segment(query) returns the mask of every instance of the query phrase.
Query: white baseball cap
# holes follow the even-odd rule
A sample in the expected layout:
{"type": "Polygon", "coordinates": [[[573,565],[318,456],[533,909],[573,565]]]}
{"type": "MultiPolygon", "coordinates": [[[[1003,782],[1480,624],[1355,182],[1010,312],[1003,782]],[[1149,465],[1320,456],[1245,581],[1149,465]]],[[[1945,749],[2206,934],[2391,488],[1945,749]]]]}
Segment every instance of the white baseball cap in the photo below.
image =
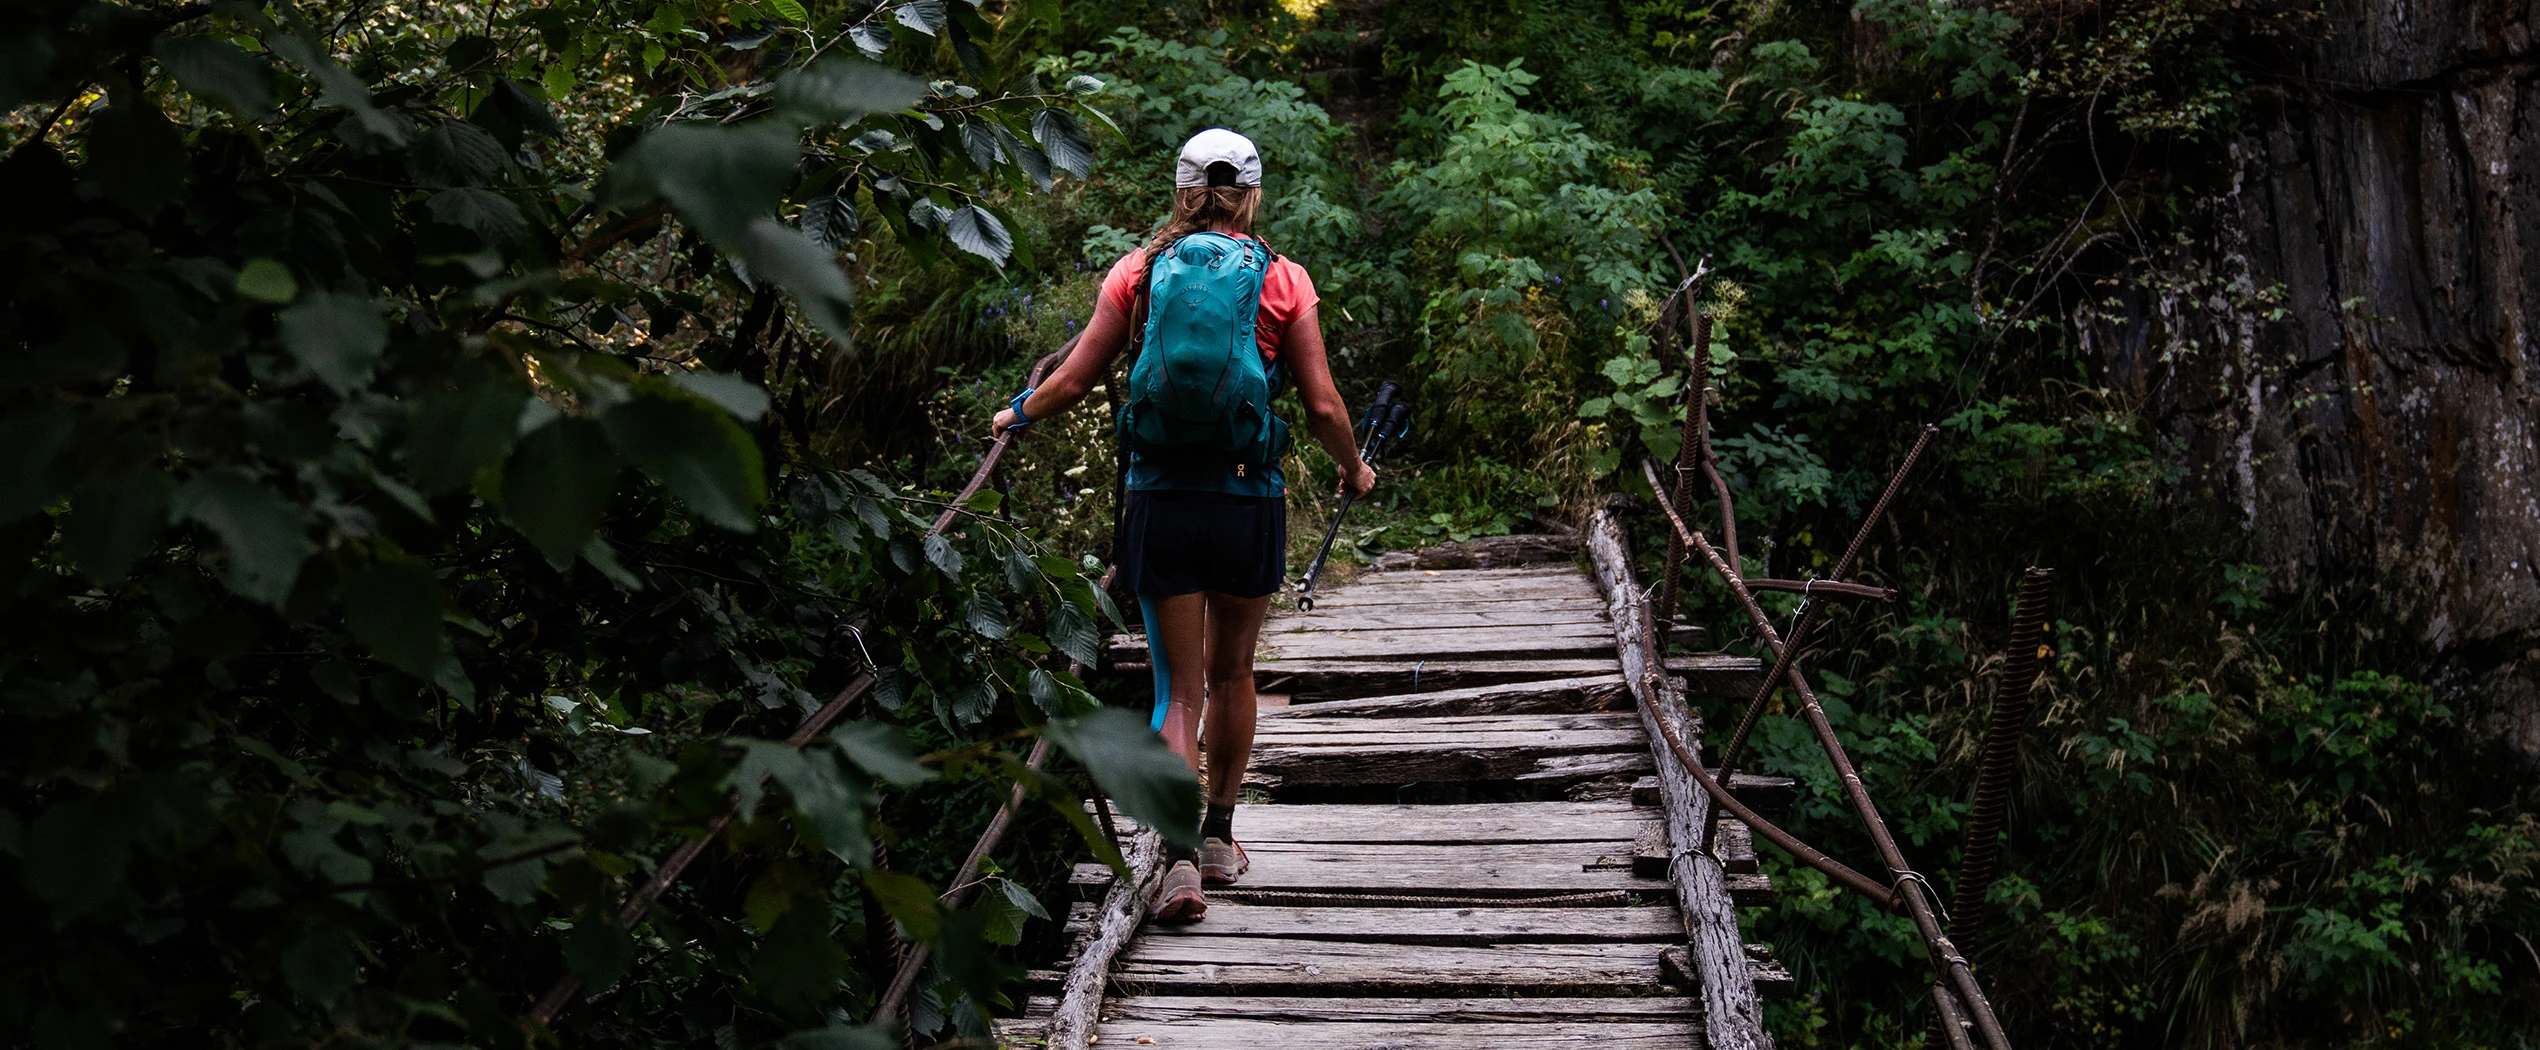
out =
{"type": "MultiPolygon", "coordinates": [[[[1258,149],[1249,138],[1226,128],[1216,127],[1204,130],[1191,137],[1181,149],[1176,170],[1176,186],[1185,188],[1210,186],[1211,167],[1220,164],[1228,165],[1233,171],[1231,185],[1242,187],[1259,187],[1262,183],[1263,166],[1258,149]]],[[[1223,181],[1216,181],[1216,185],[1228,185],[1223,181]]]]}

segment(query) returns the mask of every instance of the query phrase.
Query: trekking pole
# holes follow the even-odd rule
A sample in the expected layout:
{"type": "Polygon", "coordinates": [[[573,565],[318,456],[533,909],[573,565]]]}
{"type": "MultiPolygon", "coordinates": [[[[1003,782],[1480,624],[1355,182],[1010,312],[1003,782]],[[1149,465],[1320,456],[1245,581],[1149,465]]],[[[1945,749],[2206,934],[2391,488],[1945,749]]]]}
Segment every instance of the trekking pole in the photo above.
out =
{"type": "MultiPolygon", "coordinates": [[[[1411,418],[1411,405],[1400,398],[1398,383],[1383,383],[1360,424],[1360,459],[1371,466],[1391,443],[1407,434],[1411,418]]],[[[1301,610],[1312,610],[1314,603],[1314,590],[1343,520],[1355,498],[1344,481],[1339,504],[1317,552],[1299,581],[1298,605],[1301,610]]]]}

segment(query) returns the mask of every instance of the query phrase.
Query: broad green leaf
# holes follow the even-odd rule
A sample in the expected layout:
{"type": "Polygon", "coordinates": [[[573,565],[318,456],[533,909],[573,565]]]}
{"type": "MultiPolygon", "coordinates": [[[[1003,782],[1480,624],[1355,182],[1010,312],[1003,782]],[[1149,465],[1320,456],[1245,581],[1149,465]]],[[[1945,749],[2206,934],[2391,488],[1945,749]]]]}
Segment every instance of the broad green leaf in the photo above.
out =
{"type": "MultiPolygon", "coordinates": [[[[992,886],[991,890],[981,894],[971,909],[980,913],[982,936],[991,944],[1010,946],[1020,943],[1027,920],[1032,916],[1017,904],[1015,900],[992,886]]],[[[1010,880],[996,879],[994,883],[1011,885],[1010,880]]],[[[1036,910],[1039,906],[1035,899],[1032,904],[1036,910]]],[[[1027,891],[1023,899],[1031,900],[1027,891]]]]}
{"type": "Polygon", "coordinates": [[[1032,558],[1018,548],[1009,552],[1002,562],[1008,586],[1020,595],[1028,596],[1038,591],[1042,581],[1037,567],[1032,558]]]}
{"type": "MultiPolygon", "coordinates": [[[[748,243],[753,224],[769,217],[795,170],[798,152],[795,132],[781,123],[765,121],[732,126],[683,124],[667,125],[648,134],[610,176],[645,192],[668,200],[683,217],[727,250],[748,243]]],[[[749,260],[754,269],[762,269],[758,259],[749,260]]]]}
{"type": "Polygon", "coordinates": [[[160,38],[153,43],[151,52],[163,68],[190,92],[225,102],[237,113],[254,120],[268,120],[275,115],[274,92],[271,73],[264,63],[230,41],[209,34],[160,38]]]}
{"type": "Polygon", "coordinates": [[[107,195],[136,215],[151,216],[183,193],[188,166],[185,145],[180,134],[155,105],[131,100],[119,93],[112,105],[91,112],[87,126],[87,159],[81,173],[105,191],[107,195]]]}
{"type": "Polygon", "coordinates": [[[1098,784],[1128,815],[1157,829],[1169,841],[1192,846],[1199,845],[1200,796],[1197,779],[1183,759],[1166,748],[1161,737],[1149,729],[1147,714],[1119,708],[1105,708],[1076,718],[1051,721],[1046,730],[1050,738],[1085,766],[1098,784]]]}
{"type": "Polygon", "coordinates": [[[990,683],[983,681],[965,686],[948,695],[946,699],[952,721],[962,726],[974,725],[983,720],[995,710],[996,691],[990,683]]]}
{"type": "Polygon", "coordinates": [[[90,478],[74,492],[70,512],[64,524],[64,548],[90,580],[107,585],[121,582],[134,564],[154,547],[168,525],[170,499],[175,486],[165,471],[153,466],[139,466],[90,478]]]}
{"type": "Polygon", "coordinates": [[[543,100],[519,81],[507,78],[497,81],[488,100],[520,127],[532,133],[551,139],[563,136],[563,129],[543,100]]]}
{"type": "Polygon", "coordinates": [[[1002,149],[984,121],[964,121],[960,128],[960,137],[966,151],[974,166],[984,172],[994,170],[995,166],[1003,157],[1002,149]]]}
{"type": "Polygon", "coordinates": [[[851,960],[830,935],[830,909],[825,906],[791,908],[761,943],[750,969],[751,982],[759,993],[794,1013],[808,1013],[835,993],[851,971],[851,960]]]}
{"type": "Polygon", "coordinates": [[[993,595],[982,592],[974,592],[970,597],[966,618],[968,624],[975,633],[990,639],[1003,639],[1010,632],[1005,607],[993,595]]]}
{"type": "Polygon", "coordinates": [[[1002,124],[989,124],[990,130],[1005,155],[1021,167],[1038,188],[1048,190],[1052,183],[1052,166],[1048,156],[1037,147],[1027,143],[1002,124]]]}
{"type": "Polygon", "coordinates": [[[797,25],[807,24],[810,15],[798,0],[763,0],[766,6],[784,19],[797,25]]]}
{"type": "Polygon", "coordinates": [[[349,573],[342,582],[345,621],[351,632],[383,662],[418,676],[428,677],[442,658],[442,598],[440,585],[427,563],[403,559],[383,559],[349,573]]]}
{"type": "Polygon", "coordinates": [[[281,263],[272,258],[252,258],[239,270],[233,286],[238,293],[251,299],[272,304],[287,304],[298,296],[298,285],[290,271],[281,263]]]}
{"type": "Polygon", "coordinates": [[[484,188],[462,187],[436,192],[425,204],[434,221],[470,230],[491,245],[508,246],[519,242],[528,233],[528,223],[515,203],[498,193],[484,188]]]}
{"type": "Polygon", "coordinates": [[[779,78],[776,96],[778,106],[811,120],[841,124],[854,122],[869,114],[893,112],[909,108],[928,94],[924,82],[883,66],[861,60],[833,57],[779,78]]]}
{"type": "Polygon", "coordinates": [[[600,419],[612,444],[622,455],[669,488],[698,516],[726,529],[747,533],[756,529],[756,508],[766,498],[760,453],[754,440],[723,410],[695,398],[672,394],[646,385],[637,388],[634,396],[610,409],[600,419]]]}
{"type": "Polygon", "coordinates": [[[802,313],[840,349],[852,347],[852,291],[832,249],[821,246],[809,236],[769,217],[750,224],[747,240],[736,250],[753,274],[775,282],[793,295],[802,313]]]}
{"type": "Polygon", "coordinates": [[[407,170],[423,185],[442,189],[488,185],[502,171],[506,157],[505,150],[490,134],[464,121],[446,120],[416,138],[406,151],[407,170]]]}
{"type": "Polygon", "coordinates": [[[975,203],[952,211],[945,218],[946,233],[957,247],[1002,266],[1014,249],[1013,239],[1001,221],[986,209],[975,203]]]}
{"type": "Polygon", "coordinates": [[[909,936],[921,940],[932,940],[940,929],[942,909],[934,888],[916,877],[888,870],[869,870],[859,877],[866,888],[909,936]]]}
{"type": "Polygon", "coordinates": [[[945,574],[947,578],[958,583],[963,566],[963,557],[942,534],[930,534],[925,537],[923,546],[926,560],[945,574]]]}
{"type": "Polygon", "coordinates": [[[312,1005],[329,1006],[350,990],[360,977],[356,962],[355,947],[349,932],[342,925],[321,921],[306,927],[283,952],[281,959],[283,979],[295,993],[312,1005]]]}
{"type": "Polygon", "coordinates": [[[1033,138],[1047,155],[1053,165],[1081,179],[1089,173],[1093,159],[1089,142],[1081,126],[1069,112],[1055,108],[1045,108],[1036,112],[1032,119],[1033,138]]]}
{"type": "Polygon", "coordinates": [[[843,756],[863,771],[894,786],[907,787],[934,779],[937,774],[915,760],[915,751],[898,727],[883,723],[860,720],[847,723],[833,730],[828,736],[843,756]]]}
{"type": "Polygon", "coordinates": [[[946,21],[946,12],[942,0],[904,0],[893,9],[894,18],[899,23],[925,35],[934,36],[941,30],[946,21]]]}
{"type": "Polygon", "coordinates": [[[820,247],[834,251],[845,250],[860,233],[860,223],[854,204],[843,197],[831,196],[818,199],[806,206],[799,219],[798,227],[811,242],[820,247]]]}
{"type": "Polygon", "coordinates": [[[52,906],[56,921],[65,921],[91,911],[123,891],[130,860],[129,832],[124,821],[110,810],[79,801],[59,802],[44,811],[29,829],[24,871],[27,885],[52,906]]]}
{"type": "Polygon", "coordinates": [[[683,390],[721,407],[743,422],[757,422],[770,406],[769,396],[762,387],[740,376],[708,372],[673,371],[668,378],[683,390]]]}
{"type": "Polygon", "coordinates": [[[1052,645],[1084,667],[1091,668],[1099,665],[1103,639],[1099,629],[1093,618],[1073,602],[1058,603],[1051,611],[1047,634],[1052,645]]]}
{"type": "Polygon", "coordinates": [[[71,443],[76,421],[70,406],[48,400],[0,414],[0,523],[13,522],[36,512],[51,502],[69,482],[69,472],[61,457],[71,443]]]}
{"type": "Polygon", "coordinates": [[[635,960],[635,944],[628,931],[619,925],[614,916],[600,909],[591,909],[583,912],[564,938],[563,950],[567,965],[590,991],[596,993],[608,988],[625,975],[635,960]]]}
{"type": "Polygon", "coordinates": [[[615,489],[622,463],[610,448],[607,435],[599,425],[579,418],[558,418],[524,436],[504,467],[501,489],[504,508],[514,523],[552,562],[567,564],[592,536],[615,489]]]}
{"type": "Polygon", "coordinates": [[[179,488],[174,501],[178,517],[203,524],[220,539],[223,582],[233,591],[252,600],[279,607],[289,595],[304,561],[317,547],[309,538],[300,507],[238,472],[226,469],[202,474],[179,488]]]}
{"type": "Polygon", "coordinates": [[[409,471],[417,489],[435,495],[466,485],[478,472],[502,461],[515,445],[517,421],[531,394],[516,383],[503,380],[482,380],[457,389],[441,391],[423,400],[410,419],[404,447],[409,471]]]}
{"type": "Polygon", "coordinates": [[[386,348],[388,333],[387,324],[368,296],[328,292],[308,295],[278,315],[278,335],[295,359],[340,394],[368,384],[372,370],[386,348]]]}
{"type": "Polygon", "coordinates": [[[513,905],[526,905],[535,901],[545,885],[547,877],[547,866],[542,858],[489,867],[480,878],[481,884],[497,899],[513,905]]]}

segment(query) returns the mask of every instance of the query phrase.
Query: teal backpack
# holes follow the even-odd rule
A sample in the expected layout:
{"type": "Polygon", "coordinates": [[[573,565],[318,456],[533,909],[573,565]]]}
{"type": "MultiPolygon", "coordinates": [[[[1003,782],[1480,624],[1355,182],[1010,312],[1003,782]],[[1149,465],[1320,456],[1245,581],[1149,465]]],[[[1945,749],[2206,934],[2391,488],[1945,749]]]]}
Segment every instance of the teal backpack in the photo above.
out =
{"type": "Polygon", "coordinates": [[[1275,255],[1261,242],[1201,231],[1183,237],[1149,260],[1144,325],[1118,424],[1124,442],[1144,457],[1219,460],[1244,475],[1247,467],[1263,472],[1289,448],[1289,426],[1268,407],[1279,386],[1278,368],[1264,363],[1255,332],[1263,282],[1275,255]]]}

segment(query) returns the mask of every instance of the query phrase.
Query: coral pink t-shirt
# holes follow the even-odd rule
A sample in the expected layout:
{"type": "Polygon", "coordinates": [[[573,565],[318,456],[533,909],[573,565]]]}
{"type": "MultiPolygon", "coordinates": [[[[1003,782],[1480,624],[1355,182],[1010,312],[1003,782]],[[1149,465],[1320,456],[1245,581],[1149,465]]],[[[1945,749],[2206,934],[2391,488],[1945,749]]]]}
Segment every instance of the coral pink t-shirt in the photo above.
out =
{"type": "MultiPolygon", "coordinates": [[[[1279,256],[1265,273],[1256,323],[1256,337],[1266,362],[1274,362],[1287,325],[1320,302],[1311,279],[1303,266],[1284,256],[1279,256]]],[[[1145,250],[1140,247],[1123,256],[1111,267],[1100,286],[1100,296],[1127,316],[1131,314],[1134,288],[1145,267],[1145,250]]]]}

